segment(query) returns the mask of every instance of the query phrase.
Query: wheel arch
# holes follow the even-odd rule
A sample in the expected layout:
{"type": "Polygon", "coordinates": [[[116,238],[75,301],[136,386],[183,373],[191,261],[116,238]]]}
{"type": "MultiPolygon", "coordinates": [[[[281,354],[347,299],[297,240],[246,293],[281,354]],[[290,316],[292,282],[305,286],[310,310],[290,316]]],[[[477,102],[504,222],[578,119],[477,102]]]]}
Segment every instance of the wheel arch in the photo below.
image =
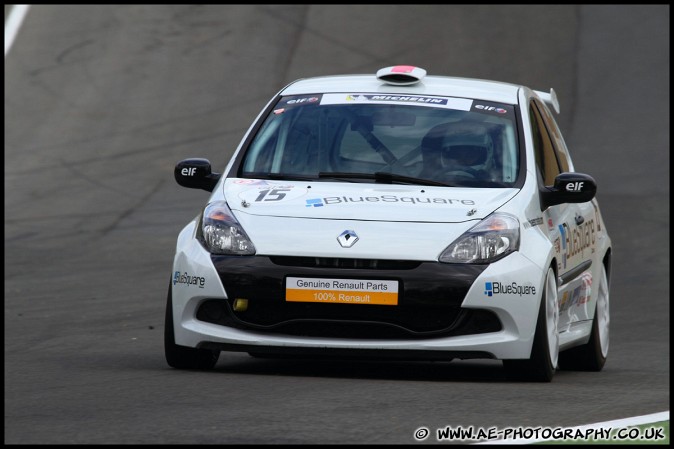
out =
{"type": "Polygon", "coordinates": [[[602,260],[602,263],[606,269],[607,279],[610,285],[611,274],[612,260],[612,249],[610,246],[606,251],[602,260]]]}

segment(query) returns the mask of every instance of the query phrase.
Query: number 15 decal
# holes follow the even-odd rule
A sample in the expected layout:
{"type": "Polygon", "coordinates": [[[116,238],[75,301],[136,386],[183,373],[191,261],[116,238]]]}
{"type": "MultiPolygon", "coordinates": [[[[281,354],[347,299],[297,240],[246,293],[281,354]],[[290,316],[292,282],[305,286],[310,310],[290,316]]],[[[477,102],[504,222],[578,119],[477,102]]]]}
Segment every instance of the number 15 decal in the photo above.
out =
{"type": "Polygon", "coordinates": [[[267,189],[260,191],[259,195],[255,200],[256,202],[265,201],[280,201],[286,196],[286,192],[292,190],[288,188],[279,188],[277,189],[267,189]]]}

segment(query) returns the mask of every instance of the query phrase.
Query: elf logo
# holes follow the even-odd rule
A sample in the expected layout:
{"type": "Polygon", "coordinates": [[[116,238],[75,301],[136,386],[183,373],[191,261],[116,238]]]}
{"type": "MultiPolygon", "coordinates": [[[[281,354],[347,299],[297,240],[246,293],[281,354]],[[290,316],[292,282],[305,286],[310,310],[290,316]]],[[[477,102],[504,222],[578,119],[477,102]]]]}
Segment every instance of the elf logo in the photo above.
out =
{"type": "Polygon", "coordinates": [[[319,99],[318,97],[311,97],[309,98],[302,98],[289,100],[287,103],[288,105],[295,104],[299,104],[307,102],[312,103],[320,100],[319,99]]]}
{"type": "Polygon", "coordinates": [[[585,182],[571,182],[566,185],[566,189],[567,191],[578,192],[582,191],[584,183],[585,182]]]}
{"type": "Polygon", "coordinates": [[[494,297],[492,296],[501,294],[512,295],[517,295],[521,296],[526,295],[536,295],[536,290],[534,286],[524,286],[518,285],[515,281],[510,284],[505,284],[498,282],[485,282],[485,289],[484,294],[489,297],[494,297]]]}
{"type": "Polygon", "coordinates": [[[505,109],[491,106],[479,105],[480,104],[473,106],[477,109],[481,109],[482,110],[496,112],[500,114],[504,114],[508,111],[505,109]]]}

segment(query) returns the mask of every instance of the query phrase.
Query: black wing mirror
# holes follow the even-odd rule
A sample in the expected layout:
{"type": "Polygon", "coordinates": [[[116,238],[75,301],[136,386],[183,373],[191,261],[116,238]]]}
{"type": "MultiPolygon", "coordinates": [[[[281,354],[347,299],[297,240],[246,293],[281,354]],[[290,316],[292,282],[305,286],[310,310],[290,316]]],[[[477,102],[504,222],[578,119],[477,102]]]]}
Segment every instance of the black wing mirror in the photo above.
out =
{"type": "Polygon", "coordinates": [[[558,175],[555,179],[553,187],[546,187],[540,191],[541,207],[542,211],[553,205],[568,203],[582,203],[590,201],[595,197],[597,188],[595,180],[589,175],[581,173],[576,173],[566,172],[558,175]]]}
{"type": "Polygon", "coordinates": [[[215,186],[221,177],[221,173],[212,173],[209,160],[196,158],[181,160],[174,169],[174,175],[178,184],[184,187],[201,189],[212,192],[215,186]]]}

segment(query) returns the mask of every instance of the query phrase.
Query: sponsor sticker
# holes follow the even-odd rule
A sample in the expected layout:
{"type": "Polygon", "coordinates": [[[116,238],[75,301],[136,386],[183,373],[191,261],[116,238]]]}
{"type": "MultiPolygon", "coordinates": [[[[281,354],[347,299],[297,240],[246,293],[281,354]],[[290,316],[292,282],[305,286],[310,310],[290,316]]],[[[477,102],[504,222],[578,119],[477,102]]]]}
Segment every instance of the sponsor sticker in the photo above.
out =
{"type": "Polygon", "coordinates": [[[543,224],[543,219],[542,217],[538,217],[533,219],[529,219],[528,221],[524,222],[524,228],[526,229],[531,227],[535,227],[543,224]]]}
{"type": "Polygon", "coordinates": [[[235,179],[232,181],[234,184],[253,185],[265,185],[269,184],[266,181],[262,180],[255,179],[251,179],[237,178],[239,179],[235,179]]]}
{"type": "Polygon", "coordinates": [[[591,295],[592,276],[590,272],[586,272],[581,276],[582,286],[581,294],[581,298],[578,303],[578,305],[584,304],[590,301],[591,295]]]}
{"type": "Polygon", "coordinates": [[[200,288],[204,288],[205,284],[205,278],[198,276],[193,276],[186,272],[184,273],[180,271],[175,271],[173,279],[173,285],[180,284],[186,284],[186,286],[195,286],[200,288]]]}
{"type": "Polygon", "coordinates": [[[311,105],[315,105],[319,104],[321,99],[321,95],[313,95],[311,96],[298,96],[286,97],[281,99],[278,104],[278,108],[273,112],[276,114],[284,112],[284,108],[288,108],[296,106],[311,105]]]}
{"type": "Polygon", "coordinates": [[[568,291],[564,291],[562,295],[561,301],[560,299],[559,302],[559,311],[562,312],[566,311],[569,308],[570,304],[568,300],[569,300],[569,293],[568,291]]]}
{"type": "Polygon", "coordinates": [[[502,104],[485,102],[480,100],[475,102],[472,106],[471,111],[472,112],[486,113],[499,116],[503,116],[507,114],[513,110],[512,106],[502,104]]]}
{"type": "Polygon", "coordinates": [[[399,282],[387,280],[342,279],[322,278],[308,278],[286,277],[286,301],[293,302],[333,303],[354,304],[387,305],[398,305],[398,296],[399,282]]]}
{"type": "Polygon", "coordinates": [[[484,294],[489,297],[492,297],[496,295],[516,295],[520,296],[527,295],[536,295],[536,290],[534,286],[526,285],[520,285],[515,282],[507,284],[499,282],[485,282],[485,287],[484,294]]]}
{"type": "Polygon", "coordinates": [[[578,254],[582,254],[584,250],[589,249],[593,250],[595,245],[596,237],[596,229],[594,219],[590,219],[579,225],[570,225],[566,223],[559,224],[559,229],[562,241],[562,247],[564,251],[563,258],[564,267],[566,267],[566,262],[578,254]]]}
{"type": "Polygon", "coordinates": [[[581,294],[582,286],[577,286],[573,291],[571,302],[571,304],[580,305],[579,301],[581,300],[581,294]]]}
{"type": "Polygon", "coordinates": [[[277,204],[280,202],[295,200],[307,194],[307,188],[290,185],[274,184],[266,183],[253,188],[245,190],[239,193],[239,198],[242,200],[252,204],[255,203],[262,203],[270,205],[277,204]]]}
{"type": "Polygon", "coordinates": [[[323,105],[363,103],[370,104],[408,104],[422,106],[430,106],[465,111],[469,111],[474,101],[469,99],[412,95],[371,94],[370,94],[324,94],[319,104],[323,105]]]}
{"type": "Polygon", "coordinates": [[[361,203],[390,203],[413,204],[448,204],[475,205],[474,200],[464,199],[437,198],[421,197],[403,197],[395,195],[381,195],[379,196],[337,196],[306,199],[306,207],[320,207],[329,205],[361,203]]]}

